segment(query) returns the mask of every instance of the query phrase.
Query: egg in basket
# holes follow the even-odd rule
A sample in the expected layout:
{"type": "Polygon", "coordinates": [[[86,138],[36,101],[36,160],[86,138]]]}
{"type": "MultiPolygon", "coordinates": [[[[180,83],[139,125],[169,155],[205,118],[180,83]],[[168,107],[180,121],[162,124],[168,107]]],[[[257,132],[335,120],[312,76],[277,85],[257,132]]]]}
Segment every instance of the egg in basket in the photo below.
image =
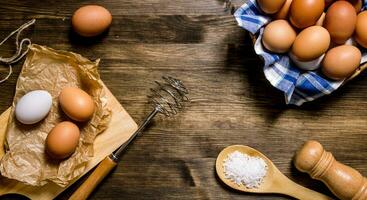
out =
{"type": "Polygon", "coordinates": [[[367,13],[364,9],[365,2],[361,0],[336,1],[312,0],[249,0],[234,13],[239,25],[250,32],[254,42],[255,52],[264,59],[264,74],[273,86],[283,91],[286,98],[286,103],[300,105],[307,101],[311,101],[334,91],[342,85],[359,74],[367,66],[363,65],[365,61],[364,51],[367,46],[367,13]]]}

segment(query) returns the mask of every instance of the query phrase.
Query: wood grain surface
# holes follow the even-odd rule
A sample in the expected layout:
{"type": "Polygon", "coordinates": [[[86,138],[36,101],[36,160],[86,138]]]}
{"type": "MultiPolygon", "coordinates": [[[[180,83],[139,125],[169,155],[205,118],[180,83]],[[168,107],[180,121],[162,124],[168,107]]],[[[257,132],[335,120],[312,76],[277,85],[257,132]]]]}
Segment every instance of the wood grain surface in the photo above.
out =
{"type": "MultiPolygon", "coordinates": [[[[279,169],[294,181],[324,194],[331,195],[329,191],[321,182],[313,180],[307,175],[297,171],[291,162],[296,150],[308,139],[314,139],[320,141],[328,151],[332,152],[338,160],[355,168],[367,176],[367,147],[366,143],[367,115],[367,78],[365,72],[331,95],[301,107],[285,106],[283,95],[269,84],[262,73],[262,62],[254,53],[250,39],[245,31],[239,28],[231,15],[223,11],[223,0],[140,0],[72,1],[68,0],[38,1],[7,0],[0,3],[0,38],[4,38],[10,32],[31,18],[37,18],[36,26],[25,33],[33,42],[54,48],[75,51],[91,59],[101,58],[100,71],[103,81],[125,108],[138,123],[150,111],[146,96],[152,83],[163,75],[171,75],[182,79],[190,90],[191,104],[184,112],[171,119],[157,118],[147,131],[130,146],[118,166],[102,183],[92,195],[91,199],[279,199],[289,199],[283,196],[242,194],[224,186],[216,176],[214,168],[216,156],[225,147],[235,144],[247,145],[259,150],[272,160],[279,169]],[[82,5],[96,3],[103,5],[111,11],[114,18],[109,32],[96,39],[88,40],[78,37],[70,31],[70,18],[74,10],[82,5]]],[[[0,112],[5,111],[11,103],[16,82],[22,63],[14,67],[15,73],[8,81],[0,85],[0,112]]],[[[0,56],[10,56],[14,48],[11,42],[0,48],[0,56]]],[[[57,199],[67,199],[83,180],[81,180],[60,195],[57,199]]],[[[8,68],[1,65],[0,72],[2,77],[8,68]]]]}

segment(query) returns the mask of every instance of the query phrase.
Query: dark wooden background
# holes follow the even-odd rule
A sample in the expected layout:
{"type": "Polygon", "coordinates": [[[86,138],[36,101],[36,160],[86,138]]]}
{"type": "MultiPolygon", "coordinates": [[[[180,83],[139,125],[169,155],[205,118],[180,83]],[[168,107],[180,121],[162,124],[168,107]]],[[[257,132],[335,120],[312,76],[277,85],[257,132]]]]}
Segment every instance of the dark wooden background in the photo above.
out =
{"type": "MultiPolygon", "coordinates": [[[[228,145],[239,144],[248,145],[259,150],[272,159],[279,169],[294,181],[323,193],[331,194],[321,182],[310,179],[308,175],[298,172],[292,164],[292,157],[303,142],[309,139],[318,140],[341,161],[367,175],[367,147],[366,143],[367,115],[367,79],[364,73],[330,96],[299,107],[285,105],[282,94],[270,86],[263,74],[261,61],[254,52],[250,40],[245,31],[238,27],[230,14],[223,11],[223,1],[215,0],[138,0],[75,1],[63,0],[41,1],[8,0],[0,2],[0,38],[4,38],[10,32],[31,18],[37,18],[36,26],[25,33],[35,43],[55,48],[77,52],[91,59],[101,58],[100,73],[103,80],[120,102],[136,121],[140,122],[150,110],[146,96],[153,81],[158,79],[163,75],[171,75],[180,78],[189,87],[192,103],[183,113],[172,119],[157,118],[145,133],[129,148],[114,172],[108,176],[92,195],[91,199],[270,199],[289,199],[285,197],[243,194],[227,188],[215,176],[214,165],[218,153],[228,145]],[[74,10],[81,6],[91,3],[96,3],[104,6],[110,10],[113,16],[113,23],[108,33],[97,39],[90,41],[75,36],[70,29],[70,18],[74,10]]],[[[11,104],[16,82],[22,63],[18,63],[14,68],[15,72],[8,81],[0,85],[0,112],[5,111],[11,104]]],[[[0,56],[10,56],[14,49],[12,41],[0,48],[0,56]]],[[[59,196],[58,199],[67,199],[80,183],[80,181],[59,196]]],[[[1,77],[6,73],[7,67],[0,66],[1,77]]]]}

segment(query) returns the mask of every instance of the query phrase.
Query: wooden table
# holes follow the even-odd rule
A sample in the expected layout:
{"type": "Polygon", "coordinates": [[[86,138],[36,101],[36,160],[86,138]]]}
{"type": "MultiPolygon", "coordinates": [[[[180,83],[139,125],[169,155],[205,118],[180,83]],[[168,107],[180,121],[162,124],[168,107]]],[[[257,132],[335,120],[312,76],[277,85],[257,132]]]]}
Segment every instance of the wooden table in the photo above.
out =
{"type": "MultiPolygon", "coordinates": [[[[293,154],[305,140],[314,139],[319,141],[341,161],[359,170],[362,174],[367,175],[367,147],[366,143],[367,115],[367,77],[363,74],[333,94],[301,107],[285,106],[283,95],[271,86],[263,75],[261,61],[254,52],[250,40],[245,31],[239,28],[231,15],[222,10],[223,1],[215,0],[138,0],[134,1],[120,0],[92,1],[105,6],[112,12],[114,19],[108,34],[94,41],[83,40],[75,36],[70,29],[70,18],[74,10],[80,6],[93,2],[87,0],[80,3],[65,0],[39,1],[7,0],[0,3],[0,38],[4,38],[10,32],[31,18],[37,18],[36,26],[27,32],[34,43],[46,45],[54,48],[78,52],[91,59],[101,58],[100,72],[103,80],[117,98],[137,122],[141,121],[150,110],[146,96],[153,81],[166,74],[178,77],[190,88],[192,103],[183,113],[172,119],[157,118],[145,133],[129,148],[116,169],[93,194],[91,199],[270,199],[288,199],[285,197],[242,194],[227,188],[216,177],[214,170],[216,156],[224,147],[234,144],[243,144],[256,148],[272,159],[279,169],[296,182],[326,194],[331,194],[323,184],[296,170],[292,163],[293,154]]],[[[0,85],[0,112],[4,111],[11,104],[17,77],[23,63],[19,63],[14,67],[15,73],[8,81],[0,85]]],[[[0,56],[12,55],[13,43],[8,43],[0,49],[0,56]]],[[[58,197],[66,200],[82,181],[80,181],[58,197]]],[[[6,71],[6,67],[0,67],[2,76],[6,71]]]]}

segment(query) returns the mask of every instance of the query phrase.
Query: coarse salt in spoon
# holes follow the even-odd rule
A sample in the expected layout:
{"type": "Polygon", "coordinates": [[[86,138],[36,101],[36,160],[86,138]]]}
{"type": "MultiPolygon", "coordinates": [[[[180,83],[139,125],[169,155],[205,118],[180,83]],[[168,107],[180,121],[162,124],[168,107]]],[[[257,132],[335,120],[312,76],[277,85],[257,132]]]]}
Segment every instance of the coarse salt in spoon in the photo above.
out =
{"type": "MultiPolygon", "coordinates": [[[[271,193],[288,195],[297,199],[304,200],[330,200],[331,198],[327,196],[317,192],[304,187],[292,181],[279,171],[279,169],[273,164],[271,160],[264,155],[258,151],[250,147],[241,145],[234,145],[226,148],[221,151],[217,158],[216,163],[216,171],[219,177],[225,184],[234,189],[245,192],[256,193],[271,193]],[[259,168],[266,167],[266,172],[265,176],[260,179],[258,176],[264,169],[259,171],[255,176],[249,178],[253,178],[259,184],[255,187],[253,187],[253,183],[251,186],[251,179],[249,183],[250,185],[246,187],[243,183],[239,184],[235,182],[228,177],[228,171],[226,176],[224,165],[225,163],[228,164],[229,155],[233,155],[238,153],[239,152],[243,155],[245,159],[248,159],[249,163],[257,163],[259,168]],[[260,160],[264,161],[266,165],[263,165],[260,160]],[[255,159],[259,159],[258,161],[254,160],[255,159]]],[[[247,167],[247,170],[251,169],[251,167],[247,167]]],[[[235,156],[241,156],[240,154],[235,156]]],[[[228,165],[226,169],[228,170],[228,165]]]]}

